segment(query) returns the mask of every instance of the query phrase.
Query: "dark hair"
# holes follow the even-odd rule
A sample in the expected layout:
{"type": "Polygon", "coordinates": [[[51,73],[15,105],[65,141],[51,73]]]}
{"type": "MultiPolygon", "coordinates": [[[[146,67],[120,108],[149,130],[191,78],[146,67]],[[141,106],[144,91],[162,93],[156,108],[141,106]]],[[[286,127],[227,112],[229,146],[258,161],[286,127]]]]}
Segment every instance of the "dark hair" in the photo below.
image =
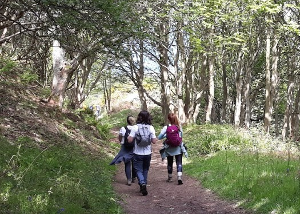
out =
{"type": "Polygon", "coordinates": [[[151,123],[152,118],[149,112],[145,110],[143,110],[138,114],[137,121],[135,121],[139,124],[145,124],[152,125],[152,121],[151,123]]]}
{"type": "Polygon", "coordinates": [[[170,113],[168,114],[168,118],[169,122],[173,125],[175,125],[179,126],[179,121],[177,117],[174,113],[170,113]]]}

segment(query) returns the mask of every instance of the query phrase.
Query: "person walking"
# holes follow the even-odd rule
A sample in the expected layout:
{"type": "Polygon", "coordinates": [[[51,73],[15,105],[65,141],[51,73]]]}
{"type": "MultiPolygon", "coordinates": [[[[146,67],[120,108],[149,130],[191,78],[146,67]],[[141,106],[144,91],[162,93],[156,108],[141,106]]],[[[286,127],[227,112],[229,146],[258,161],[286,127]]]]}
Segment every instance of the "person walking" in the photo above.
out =
{"type": "Polygon", "coordinates": [[[178,185],[182,185],[183,184],[182,177],[182,157],[184,153],[187,158],[188,155],[185,147],[183,143],[182,142],[182,129],[179,123],[179,121],[177,117],[174,113],[169,113],[168,115],[168,119],[170,124],[163,127],[159,135],[158,136],[158,140],[166,139],[163,144],[163,148],[160,151],[161,156],[163,161],[166,157],[167,159],[167,167],[168,175],[167,182],[172,182],[172,175],[173,169],[174,155],[175,157],[177,169],[177,179],[178,185]],[[176,141],[173,145],[172,143],[167,141],[171,141],[170,132],[172,132],[173,137],[172,141],[176,141]],[[171,129],[171,131],[168,130],[171,129]]]}
{"type": "Polygon", "coordinates": [[[125,173],[127,180],[127,185],[131,186],[131,183],[135,183],[136,173],[134,169],[132,159],[134,154],[133,153],[134,146],[132,143],[128,143],[128,137],[131,131],[135,132],[138,128],[137,124],[136,126],[135,123],[136,119],[131,115],[127,117],[127,126],[121,128],[119,132],[119,141],[121,145],[121,148],[119,152],[115,157],[110,164],[110,165],[114,165],[119,163],[124,162],[125,166],[125,173]]]}
{"type": "Polygon", "coordinates": [[[133,165],[137,175],[139,186],[140,184],[140,191],[144,197],[148,194],[147,188],[148,170],[149,172],[152,150],[151,143],[155,144],[157,140],[155,133],[155,129],[152,125],[151,119],[152,120],[151,116],[149,112],[143,109],[138,115],[137,119],[137,123],[138,129],[131,132],[128,138],[128,142],[134,143],[134,147],[133,154],[134,152],[133,161],[133,165]]]}

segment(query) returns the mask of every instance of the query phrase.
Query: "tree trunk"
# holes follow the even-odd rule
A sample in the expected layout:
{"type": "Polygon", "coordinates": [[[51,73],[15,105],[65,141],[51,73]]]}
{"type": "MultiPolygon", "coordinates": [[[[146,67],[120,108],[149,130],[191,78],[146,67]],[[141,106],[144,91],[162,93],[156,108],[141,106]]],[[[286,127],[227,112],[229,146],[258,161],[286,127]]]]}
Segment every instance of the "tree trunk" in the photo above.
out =
{"type": "Polygon", "coordinates": [[[291,82],[293,85],[292,90],[293,88],[293,90],[290,97],[291,101],[289,116],[290,120],[289,129],[290,135],[289,133],[289,138],[296,140],[298,135],[299,127],[299,105],[300,93],[299,82],[297,76],[294,71],[296,70],[297,66],[296,55],[294,51],[290,62],[291,70],[291,75],[290,73],[291,82]],[[296,96],[294,96],[296,85],[297,87],[297,91],[296,96]]]}
{"type": "Polygon", "coordinates": [[[161,80],[161,100],[162,106],[161,104],[162,110],[162,116],[163,114],[165,124],[169,123],[168,122],[168,118],[167,118],[169,113],[170,99],[169,94],[170,96],[170,87],[168,81],[168,69],[169,65],[168,60],[168,50],[167,48],[169,43],[168,42],[168,33],[167,35],[168,29],[167,25],[168,21],[162,20],[159,31],[161,36],[161,40],[158,45],[159,59],[160,74],[161,80]]]}
{"type": "Polygon", "coordinates": [[[266,38],[266,78],[265,99],[265,106],[264,123],[264,127],[266,132],[269,133],[270,129],[272,113],[272,106],[271,81],[270,61],[270,49],[271,45],[270,36],[270,30],[267,29],[266,38]]]}
{"type": "Polygon", "coordinates": [[[235,71],[235,76],[236,94],[235,106],[234,119],[234,124],[237,128],[240,124],[241,109],[242,101],[242,82],[243,68],[242,61],[243,63],[242,56],[243,58],[243,53],[240,51],[238,55],[236,73],[235,71]]]}
{"type": "Polygon", "coordinates": [[[53,102],[53,104],[58,106],[62,109],[65,92],[67,85],[67,80],[68,76],[65,59],[65,54],[64,50],[60,47],[60,43],[56,40],[54,41],[53,42],[53,51],[52,55],[53,61],[53,74],[52,89],[50,97],[48,98],[48,102],[53,102]]]}
{"type": "Polygon", "coordinates": [[[300,104],[299,106],[300,98],[300,87],[298,87],[295,100],[294,109],[292,116],[291,127],[291,134],[292,140],[297,141],[298,141],[299,131],[299,126],[300,108],[299,110],[300,104]]]}
{"type": "Polygon", "coordinates": [[[227,84],[227,79],[226,60],[224,51],[223,50],[222,65],[222,89],[223,93],[222,100],[221,119],[221,123],[226,122],[226,116],[227,100],[228,93],[227,84]]]}
{"type": "Polygon", "coordinates": [[[191,52],[188,58],[188,60],[186,68],[186,79],[185,90],[184,105],[185,121],[187,122],[191,122],[191,118],[193,118],[194,111],[196,105],[200,105],[198,100],[197,99],[197,95],[199,91],[196,89],[200,86],[196,87],[195,84],[195,77],[197,74],[196,70],[197,72],[199,69],[199,63],[197,62],[199,58],[195,56],[193,52],[191,52]]]}
{"type": "Polygon", "coordinates": [[[251,101],[253,98],[251,100],[251,93],[252,73],[254,62],[257,61],[257,57],[259,52],[260,42],[260,37],[257,37],[255,42],[251,40],[249,42],[250,55],[247,65],[246,63],[245,73],[246,71],[245,78],[245,91],[244,95],[245,103],[245,126],[246,128],[250,128],[251,122],[251,113],[252,105],[251,101]]]}
{"type": "Polygon", "coordinates": [[[140,44],[139,63],[139,81],[140,83],[138,89],[138,93],[141,104],[141,110],[148,110],[147,101],[145,95],[143,86],[144,72],[144,44],[142,40],[140,40],[140,44]]]}
{"type": "Polygon", "coordinates": [[[185,123],[186,121],[186,117],[184,109],[185,106],[183,92],[183,88],[187,88],[185,87],[184,87],[187,83],[185,78],[186,74],[186,55],[185,53],[183,33],[182,34],[181,24],[178,24],[177,43],[177,57],[175,57],[175,63],[177,60],[177,64],[175,64],[177,77],[176,79],[177,85],[176,89],[177,91],[177,102],[178,114],[178,118],[181,123],[185,123]],[[181,65],[181,72],[178,68],[179,66],[178,64],[178,60],[181,65]]]}
{"type": "Polygon", "coordinates": [[[286,106],[283,124],[282,133],[282,137],[284,141],[289,136],[287,136],[291,129],[291,124],[290,126],[291,118],[291,111],[293,104],[294,88],[295,84],[294,65],[294,57],[292,57],[292,62],[290,62],[289,58],[287,58],[288,72],[289,72],[288,74],[287,97],[286,106]]]}
{"type": "MultiPolygon", "coordinates": [[[[84,89],[86,89],[86,86],[88,78],[90,75],[92,66],[95,61],[95,58],[88,57],[90,58],[87,58],[80,63],[81,72],[77,72],[75,75],[74,85],[72,91],[71,90],[72,93],[70,97],[70,102],[74,109],[79,108],[82,102],[84,101],[87,94],[84,94],[84,89]]],[[[101,71],[98,72],[101,73],[101,71]]]]}
{"type": "Polygon", "coordinates": [[[78,54],[78,56],[74,58],[70,64],[68,64],[65,60],[64,54],[64,50],[60,47],[60,45],[58,41],[54,41],[53,44],[53,75],[54,75],[51,89],[51,93],[49,97],[47,102],[57,106],[62,109],[64,100],[67,87],[73,75],[75,70],[77,69],[79,65],[86,57],[86,55],[82,54],[78,54]]]}
{"type": "Polygon", "coordinates": [[[250,128],[251,108],[250,92],[251,88],[250,89],[251,81],[251,69],[248,65],[246,71],[245,69],[246,74],[245,83],[245,94],[244,92],[245,99],[245,127],[249,129],[250,128]]]}
{"type": "MultiPolygon", "coordinates": [[[[278,98],[278,85],[279,81],[278,64],[279,57],[278,48],[279,39],[275,37],[278,35],[274,35],[275,38],[274,39],[272,45],[272,49],[271,57],[272,55],[271,62],[272,62],[271,67],[271,75],[272,73],[271,80],[271,101],[272,109],[276,109],[277,108],[278,98]]],[[[277,137],[279,133],[279,130],[277,120],[275,120],[275,131],[277,137]]]]}
{"type": "Polygon", "coordinates": [[[110,113],[112,109],[111,108],[111,73],[112,72],[108,71],[105,76],[103,80],[103,90],[105,103],[106,109],[107,112],[110,113]]]}
{"type": "Polygon", "coordinates": [[[211,122],[212,111],[214,98],[214,61],[213,56],[209,56],[211,57],[208,57],[208,69],[209,67],[208,74],[208,102],[206,112],[206,122],[209,123],[211,122]]]}

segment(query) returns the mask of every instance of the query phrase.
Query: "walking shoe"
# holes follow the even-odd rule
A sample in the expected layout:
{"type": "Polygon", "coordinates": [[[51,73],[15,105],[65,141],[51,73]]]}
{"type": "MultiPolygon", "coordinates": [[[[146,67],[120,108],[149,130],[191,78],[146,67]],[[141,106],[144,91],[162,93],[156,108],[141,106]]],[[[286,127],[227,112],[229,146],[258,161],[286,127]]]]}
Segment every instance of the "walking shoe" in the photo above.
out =
{"type": "Polygon", "coordinates": [[[169,178],[165,181],[168,182],[172,182],[172,180],[173,182],[172,177],[167,177],[169,178]]]}
{"type": "Polygon", "coordinates": [[[127,181],[127,185],[130,186],[131,186],[131,182],[132,184],[131,179],[128,179],[127,181]]]}
{"type": "Polygon", "coordinates": [[[146,187],[146,184],[143,184],[141,187],[141,191],[144,197],[145,196],[148,194],[146,187]]]}
{"type": "Polygon", "coordinates": [[[178,185],[182,185],[183,184],[182,180],[178,180],[178,185]]]}

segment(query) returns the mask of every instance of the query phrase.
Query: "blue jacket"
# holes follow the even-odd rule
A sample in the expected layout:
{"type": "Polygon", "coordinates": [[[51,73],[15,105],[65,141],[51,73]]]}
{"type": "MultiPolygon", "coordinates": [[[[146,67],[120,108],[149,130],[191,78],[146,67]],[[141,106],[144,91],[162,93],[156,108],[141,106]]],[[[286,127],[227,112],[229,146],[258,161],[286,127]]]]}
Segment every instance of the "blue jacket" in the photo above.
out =
{"type": "Polygon", "coordinates": [[[130,162],[133,157],[134,153],[133,152],[133,148],[128,149],[128,148],[123,145],[122,145],[120,150],[118,154],[115,157],[110,164],[111,165],[117,164],[122,162],[123,161],[125,163],[130,162]]]}

